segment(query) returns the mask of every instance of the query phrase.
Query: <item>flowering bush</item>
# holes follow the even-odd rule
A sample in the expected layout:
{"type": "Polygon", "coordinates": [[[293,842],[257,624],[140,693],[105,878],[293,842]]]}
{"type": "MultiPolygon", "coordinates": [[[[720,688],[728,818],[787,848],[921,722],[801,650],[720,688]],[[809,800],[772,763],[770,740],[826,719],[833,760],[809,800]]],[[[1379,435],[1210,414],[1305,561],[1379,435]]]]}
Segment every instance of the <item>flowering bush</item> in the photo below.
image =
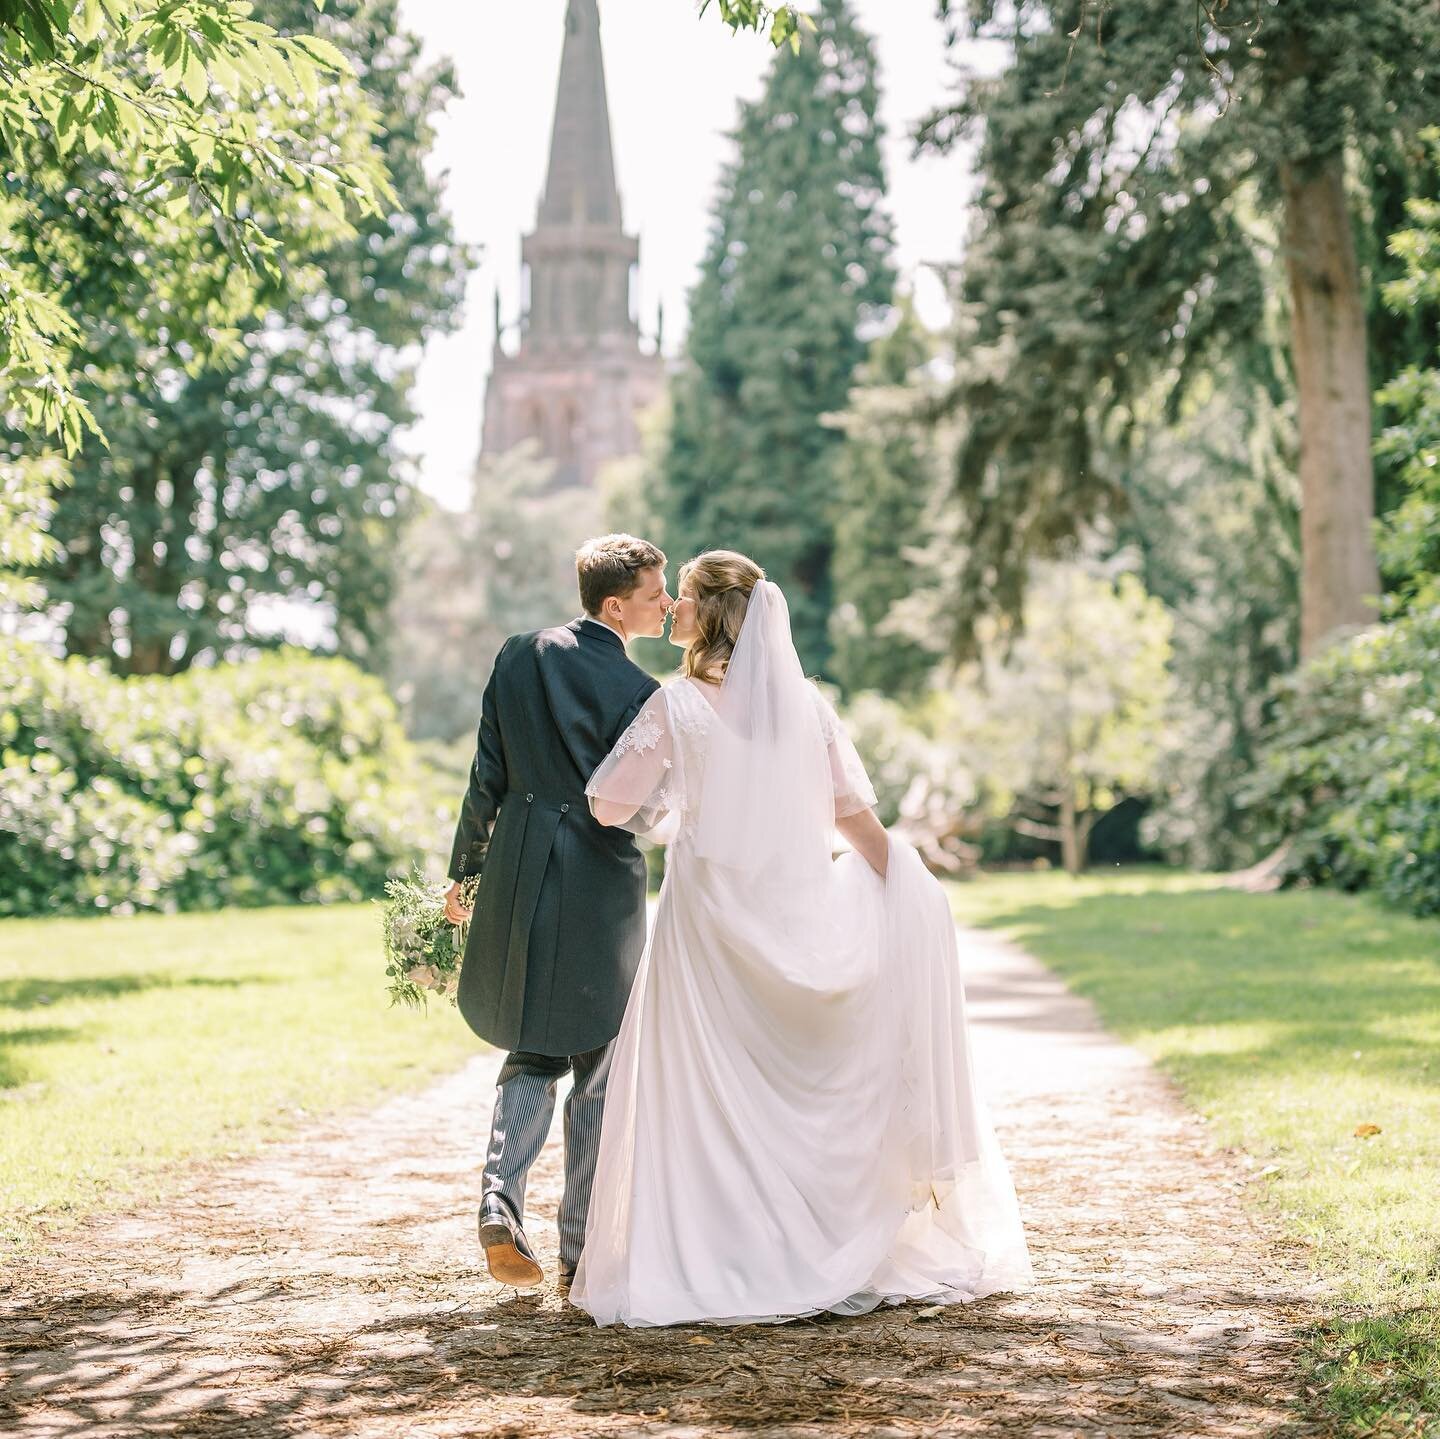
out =
{"type": "Polygon", "coordinates": [[[380,896],[386,880],[442,848],[453,816],[453,784],[438,783],[404,735],[393,703],[379,680],[346,661],[287,651],[172,677],[117,678],[96,662],[55,658],[34,645],[0,639],[0,915],[205,909],[228,905],[350,901],[380,896]]]}

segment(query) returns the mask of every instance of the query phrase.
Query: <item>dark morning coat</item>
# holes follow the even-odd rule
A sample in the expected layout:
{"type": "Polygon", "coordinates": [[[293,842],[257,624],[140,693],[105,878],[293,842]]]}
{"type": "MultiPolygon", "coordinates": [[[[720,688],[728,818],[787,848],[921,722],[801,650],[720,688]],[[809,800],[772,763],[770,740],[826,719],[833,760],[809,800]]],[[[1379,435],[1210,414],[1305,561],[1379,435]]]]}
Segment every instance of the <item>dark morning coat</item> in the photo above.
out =
{"type": "Polygon", "coordinates": [[[480,1038],[503,1048],[560,1057],[600,1048],[617,1035],[645,939],[646,865],[630,834],[594,822],[584,794],[587,781],[658,684],[629,659],[618,634],[584,617],[564,626],[509,638],[501,650],[484,694],[476,755],[452,850],[450,879],[481,873],[459,985],[458,1008],[480,1038]]]}

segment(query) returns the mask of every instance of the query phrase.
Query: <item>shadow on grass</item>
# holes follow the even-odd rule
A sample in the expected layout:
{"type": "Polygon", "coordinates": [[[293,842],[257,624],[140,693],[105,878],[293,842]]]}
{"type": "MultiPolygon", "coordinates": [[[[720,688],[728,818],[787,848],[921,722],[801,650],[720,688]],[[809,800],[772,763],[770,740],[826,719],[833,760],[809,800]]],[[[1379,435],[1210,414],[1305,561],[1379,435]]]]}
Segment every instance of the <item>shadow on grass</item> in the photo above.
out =
{"type": "Polygon", "coordinates": [[[1423,1435],[1440,1431],[1440,1312],[1428,1306],[1382,1315],[1337,1319],[1317,1326],[1311,1338],[1316,1377],[1323,1386],[1327,1407],[1346,1428],[1342,1432],[1360,1435],[1401,1433],[1423,1435]]]}
{"type": "MultiPolygon", "coordinates": [[[[469,1421],[460,1405],[471,1406],[488,1434],[579,1435],[598,1423],[659,1421],[717,1431],[792,1434],[797,1424],[851,1436],[899,1426],[904,1432],[1029,1433],[1063,1424],[1069,1433],[1145,1435],[1197,1431],[1196,1420],[1212,1414],[1225,1432],[1294,1436],[1316,1432],[1299,1420],[1275,1426],[1271,1401],[1225,1343],[1190,1343],[1183,1333],[1158,1333],[1141,1318],[1102,1324],[1028,1315],[1000,1296],[921,1321],[914,1305],[864,1316],[734,1328],[598,1329],[577,1309],[548,1307],[531,1294],[477,1306],[410,1308],[350,1331],[316,1332],[313,1293],[210,1295],[211,1307],[224,1298],[225,1328],[195,1332],[196,1297],[153,1290],[96,1291],[11,1303],[0,1324],[11,1380],[0,1406],[0,1421],[61,1409],[73,1426],[103,1426],[130,1434],[223,1434],[272,1439],[299,1433],[321,1416],[351,1432],[404,1434],[429,1417],[469,1421]],[[548,1423],[535,1400],[561,1401],[548,1423]]],[[[1271,1377],[1289,1372],[1289,1346],[1264,1360],[1271,1377]]],[[[1272,1316],[1282,1330],[1289,1309],[1272,1316]]]]}
{"type": "Polygon", "coordinates": [[[63,979],[47,978],[28,978],[0,981],[0,1008],[23,1010],[57,1004],[74,999],[111,999],[156,989],[171,988],[230,989],[276,982],[273,978],[263,975],[222,977],[178,974],[152,973],[101,975],[63,979]]]}
{"type": "MultiPolygon", "coordinates": [[[[53,1026],[30,1026],[0,1031],[0,1091],[18,1089],[29,1083],[30,1078],[21,1061],[18,1051],[25,1048],[74,1039],[84,1031],[79,1027],[53,1026]]],[[[0,1099],[8,1097],[0,1094],[0,1099]]]]}

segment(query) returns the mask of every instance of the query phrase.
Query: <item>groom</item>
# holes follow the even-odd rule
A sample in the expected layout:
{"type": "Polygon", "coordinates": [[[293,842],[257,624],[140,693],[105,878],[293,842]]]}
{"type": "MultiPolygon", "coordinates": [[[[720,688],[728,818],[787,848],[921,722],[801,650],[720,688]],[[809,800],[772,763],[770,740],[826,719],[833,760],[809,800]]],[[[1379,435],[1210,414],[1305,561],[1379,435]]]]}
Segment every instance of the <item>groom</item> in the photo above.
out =
{"type": "Polygon", "coordinates": [[[618,1032],[645,938],[646,863],[628,833],[600,826],[590,816],[584,786],[658,684],[625,653],[629,638],[660,635],[672,601],[665,588],[665,554],[645,540],[617,533],[589,541],[576,553],[577,575],[584,614],[567,625],[508,638],[497,657],[483,697],[477,748],[452,850],[445,912],[454,923],[466,916],[459,890],[466,877],[481,874],[458,990],[459,1011],[479,1037],[510,1052],[500,1071],[479,1214],[480,1242],[493,1278],[523,1288],[544,1278],[523,1230],[526,1179],[550,1127],[558,1079],[569,1071],[574,1082],[564,1110],[565,1186],[558,1219],[561,1280],[567,1283],[580,1256],[597,1152],[611,1042],[618,1032]]]}

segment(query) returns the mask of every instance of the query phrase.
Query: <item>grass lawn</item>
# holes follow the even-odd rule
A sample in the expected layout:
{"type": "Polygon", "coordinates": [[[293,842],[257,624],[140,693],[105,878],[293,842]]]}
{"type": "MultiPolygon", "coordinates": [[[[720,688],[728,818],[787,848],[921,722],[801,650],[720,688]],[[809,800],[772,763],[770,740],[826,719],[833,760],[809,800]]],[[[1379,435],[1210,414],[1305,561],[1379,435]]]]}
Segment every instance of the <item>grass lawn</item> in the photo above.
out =
{"type": "Polygon", "coordinates": [[[449,1003],[434,1001],[425,1015],[387,1008],[376,905],[242,909],[210,914],[0,921],[0,1261],[26,1253],[69,1219],[101,1206],[160,1195],[179,1161],[247,1151],[318,1112],[364,1102],[453,1068],[477,1052],[478,1044],[449,1003]]]}
{"type": "Polygon", "coordinates": [[[1310,1245],[1318,1269],[1336,1281],[1334,1314],[1314,1338],[1317,1403],[1350,1435],[1440,1435],[1440,923],[1412,920],[1361,898],[1320,891],[1251,896],[1220,888],[1212,878],[1135,870],[1072,879],[1057,873],[988,876],[952,887],[954,911],[966,923],[997,929],[1025,947],[1096,1003],[1108,1026],[1152,1057],[1210,1122],[1215,1139],[1252,1155],[1262,1177],[1251,1189],[1310,1245]]]}

